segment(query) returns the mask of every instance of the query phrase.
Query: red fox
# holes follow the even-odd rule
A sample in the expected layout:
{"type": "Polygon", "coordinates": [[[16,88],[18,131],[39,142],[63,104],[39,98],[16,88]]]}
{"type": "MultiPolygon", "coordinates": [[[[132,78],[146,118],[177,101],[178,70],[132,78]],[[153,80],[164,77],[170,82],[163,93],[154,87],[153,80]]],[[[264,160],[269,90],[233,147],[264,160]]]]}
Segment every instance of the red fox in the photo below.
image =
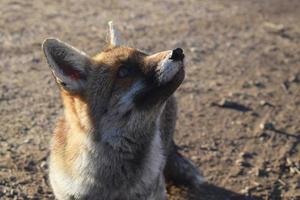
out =
{"type": "Polygon", "coordinates": [[[60,200],[71,199],[129,200],[166,200],[165,180],[170,180],[175,183],[195,187],[200,186],[204,180],[194,164],[179,154],[173,140],[176,118],[176,103],[173,94],[183,81],[185,75],[183,50],[179,48],[150,55],[136,49],[123,46],[114,27],[110,21],[109,26],[109,45],[102,52],[92,57],[57,39],[46,39],[43,44],[43,50],[53,75],[59,87],[64,107],[64,114],[57,125],[52,139],[49,163],[49,174],[50,182],[56,198],[60,200]]]}

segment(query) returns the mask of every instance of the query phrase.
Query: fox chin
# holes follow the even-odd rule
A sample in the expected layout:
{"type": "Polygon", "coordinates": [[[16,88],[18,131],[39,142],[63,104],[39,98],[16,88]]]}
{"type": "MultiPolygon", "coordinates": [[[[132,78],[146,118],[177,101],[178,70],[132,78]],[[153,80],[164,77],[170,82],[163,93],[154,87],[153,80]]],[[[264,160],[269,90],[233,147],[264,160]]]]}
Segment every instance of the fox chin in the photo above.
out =
{"type": "Polygon", "coordinates": [[[122,45],[119,35],[111,21],[109,27],[109,41],[107,47],[100,53],[92,57],[77,49],[57,39],[51,38],[45,40],[43,44],[43,50],[51,71],[60,91],[65,113],[58,122],[52,138],[49,163],[49,174],[50,182],[56,198],[60,200],[71,199],[129,200],[166,200],[165,181],[171,181],[176,184],[188,186],[194,188],[199,187],[204,181],[197,168],[194,164],[179,153],[173,139],[177,110],[175,98],[173,94],[180,85],[184,79],[184,54],[181,48],[161,52],[149,55],[137,49],[122,45]]]}

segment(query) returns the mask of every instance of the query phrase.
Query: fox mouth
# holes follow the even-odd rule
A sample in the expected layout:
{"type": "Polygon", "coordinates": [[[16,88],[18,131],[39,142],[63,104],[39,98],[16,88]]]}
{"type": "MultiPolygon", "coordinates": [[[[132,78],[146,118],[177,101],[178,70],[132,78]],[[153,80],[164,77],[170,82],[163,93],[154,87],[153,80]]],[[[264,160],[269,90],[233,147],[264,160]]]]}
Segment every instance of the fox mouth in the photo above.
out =
{"type": "Polygon", "coordinates": [[[150,79],[146,81],[146,85],[144,89],[143,89],[136,95],[135,99],[135,103],[137,107],[145,108],[149,108],[157,104],[164,103],[176,90],[182,82],[184,78],[185,74],[184,67],[184,60],[185,54],[184,56],[183,51],[180,47],[169,52],[167,56],[160,62],[158,64],[153,74],[150,79]]]}

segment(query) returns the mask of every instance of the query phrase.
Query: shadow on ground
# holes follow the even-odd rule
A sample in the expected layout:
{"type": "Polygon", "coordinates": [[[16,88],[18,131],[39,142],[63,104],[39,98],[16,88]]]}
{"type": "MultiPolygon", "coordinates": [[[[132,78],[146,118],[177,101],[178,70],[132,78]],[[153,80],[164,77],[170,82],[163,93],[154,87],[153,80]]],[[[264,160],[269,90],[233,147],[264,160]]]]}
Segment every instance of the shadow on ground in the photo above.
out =
{"type": "Polygon", "coordinates": [[[262,200],[263,198],[257,196],[247,195],[238,194],[238,193],[228,190],[224,188],[219,187],[212,184],[205,184],[198,188],[196,193],[193,189],[193,191],[188,191],[188,200],[262,200]]]}

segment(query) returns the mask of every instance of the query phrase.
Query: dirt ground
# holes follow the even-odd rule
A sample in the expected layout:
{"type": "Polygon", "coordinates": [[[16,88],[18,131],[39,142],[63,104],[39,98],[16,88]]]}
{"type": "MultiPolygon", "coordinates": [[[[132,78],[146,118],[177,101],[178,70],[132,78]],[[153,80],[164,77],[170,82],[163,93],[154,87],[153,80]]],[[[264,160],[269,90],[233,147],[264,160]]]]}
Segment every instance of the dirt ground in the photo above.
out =
{"type": "Polygon", "coordinates": [[[41,42],[48,37],[57,37],[93,55],[104,47],[108,20],[113,20],[119,27],[128,45],[151,52],[182,47],[185,51],[187,62],[187,75],[185,81],[177,92],[179,111],[176,139],[183,153],[197,163],[208,182],[197,193],[172,186],[168,187],[169,199],[174,200],[184,199],[217,200],[246,199],[269,200],[300,200],[300,19],[300,1],[296,0],[179,0],[167,1],[155,0],[149,1],[129,0],[125,1],[75,0],[58,1],[54,0],[0,0],[0,160],[0,199],[55,199],[48,184],[47,169],[47,157],[49,153],[49,142],[56,118],[63,112],[59,94],[41,51],[41,42]]]}

